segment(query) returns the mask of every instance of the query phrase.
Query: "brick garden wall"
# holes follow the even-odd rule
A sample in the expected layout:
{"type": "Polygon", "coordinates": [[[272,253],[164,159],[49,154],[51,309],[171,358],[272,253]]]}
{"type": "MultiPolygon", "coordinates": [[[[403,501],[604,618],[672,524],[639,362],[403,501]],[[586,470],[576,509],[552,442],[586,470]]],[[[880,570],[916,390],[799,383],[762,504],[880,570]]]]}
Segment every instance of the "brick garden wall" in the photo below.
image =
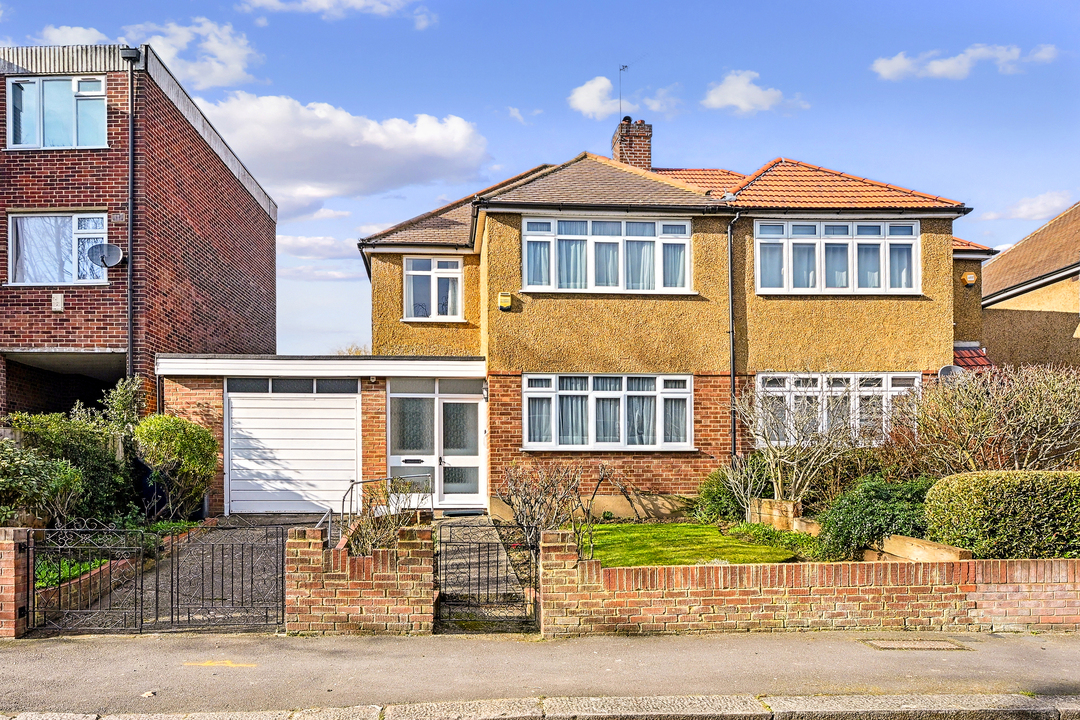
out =
{"type": "Polygon", "coordinates": [[[211,431],[219,445],[220,451],[217,471],[208,493],[209,517],[215,517],[224,514],[224,470],[223,461],[225,422],[224,415],[224,379],[219,377],[170,377],[161,379],[163,402],[162,412],[187,419],[211,431]]]}
{"type": "Polygon", "coordinates": [[[375,550],[372,556],[351,557],[343,543],[333,550],[325,548],[326,531],[322,529],[291,528],[286,545],[285,610],[287,632],[321,633],[384,634],[431,633],[434,619],[434,547],[431,527],[409,527],[400,529],[397,549],[375,550]]]}
{"type": "Polygon", "coordinates": [[[25,609],[28,578],[28,554],[26,550],[20,550],[20,545],[24,545],[28,538],[28,530],[19,528],[0,528],[0,638],[20,637],[26,630],[26,616],[20,617],[20,608],[25,609]]]}
{"type": "Polygon", "coordinates": [[[597,560],[579,561],[572,532],[545,532],[540,553],[541,628],[545,637],[566,637],[595,634],[626,634],[847,629],[981,631],[1015,631],[1080,630],[1080,560],[959,561],[955,562],[813,563],[605,568],[597,560]]]}

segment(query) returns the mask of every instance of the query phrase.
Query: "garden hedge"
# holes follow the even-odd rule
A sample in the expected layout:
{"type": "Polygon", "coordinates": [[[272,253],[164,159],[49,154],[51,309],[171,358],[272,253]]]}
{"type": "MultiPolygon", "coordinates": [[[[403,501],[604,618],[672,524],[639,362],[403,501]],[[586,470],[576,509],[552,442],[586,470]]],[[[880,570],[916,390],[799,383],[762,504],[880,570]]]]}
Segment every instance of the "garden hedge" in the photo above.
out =
{"type": "Polygon", "coordinates": [[[925,504],[928,523],[928,536],[933,540],[972,550],[974,558],[997,559],[1044,558],[1080,558],[1080,472],[1024,471],[995,471],[958,474],[941,479],[927,494],[925,504]]]}

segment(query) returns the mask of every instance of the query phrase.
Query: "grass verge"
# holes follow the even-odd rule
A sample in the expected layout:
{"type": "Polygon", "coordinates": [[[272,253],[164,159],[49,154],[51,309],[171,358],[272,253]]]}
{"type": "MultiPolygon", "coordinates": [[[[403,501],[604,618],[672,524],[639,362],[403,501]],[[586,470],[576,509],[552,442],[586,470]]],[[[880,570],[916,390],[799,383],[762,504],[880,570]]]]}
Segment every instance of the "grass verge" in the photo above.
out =
{"type": "Polygon", "coordinates": [[[722,534],[717,526],[686,523],[665,523],[661,524],[605,524],[594,527],[595,557],[606,567],[621,567],[655,565],[689,565],[709,562],[715,560],[725,560],[731,563],[773,563],[789,561],[795,554],[784,549],[748,543],[722,534]]]}

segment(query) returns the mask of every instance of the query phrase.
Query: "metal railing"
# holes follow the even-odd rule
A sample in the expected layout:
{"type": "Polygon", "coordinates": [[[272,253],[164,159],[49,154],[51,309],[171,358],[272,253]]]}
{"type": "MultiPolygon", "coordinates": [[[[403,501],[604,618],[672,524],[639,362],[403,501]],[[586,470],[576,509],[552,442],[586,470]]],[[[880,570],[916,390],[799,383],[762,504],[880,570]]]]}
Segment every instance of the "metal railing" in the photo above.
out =
{"type": "MultiPolygon", "coordinates": [[[[374,483],[385,483],[387,505],[385,509],[385,513],[414,512],[429,510],[434,511],[433,473],[423,473],[352,481],[342,498],[339,520],[339,529],[344,534],[352,526],[363,507],[362,486],[374,483]],[[403,481],[424,479],[428,481],[426,492],[394,492],[393,482],[399,480],[403,481]],[[414,495],[420,498],[427,497],[426,504],[423,499],[417,500],[415,505],[411,499],[414,495]],[[362,488],[358,498],[356,488],[362,488]]],[[[374,508],[372,512],[378,512],[378,508],[374,508]]],[[[332,515],[332,509],[327,512],[332,515]]]]}

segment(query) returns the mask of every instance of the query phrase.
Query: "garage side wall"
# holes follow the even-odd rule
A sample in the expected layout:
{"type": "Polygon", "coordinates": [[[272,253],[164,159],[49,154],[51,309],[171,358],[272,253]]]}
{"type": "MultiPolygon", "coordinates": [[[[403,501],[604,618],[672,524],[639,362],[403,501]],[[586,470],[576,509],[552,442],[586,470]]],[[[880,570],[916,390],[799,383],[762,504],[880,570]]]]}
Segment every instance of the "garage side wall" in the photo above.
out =
{"type": "Polygon", "coordinates": [[[224,443],[224,380],[219,377],[173,377],[162,378],[163,404],[162,412],[187,419],[211,431],[219,446],[218,468],[209,492],[209,516],[214,517],[224,514],[224,465],[223,461],[224,443]]]}

